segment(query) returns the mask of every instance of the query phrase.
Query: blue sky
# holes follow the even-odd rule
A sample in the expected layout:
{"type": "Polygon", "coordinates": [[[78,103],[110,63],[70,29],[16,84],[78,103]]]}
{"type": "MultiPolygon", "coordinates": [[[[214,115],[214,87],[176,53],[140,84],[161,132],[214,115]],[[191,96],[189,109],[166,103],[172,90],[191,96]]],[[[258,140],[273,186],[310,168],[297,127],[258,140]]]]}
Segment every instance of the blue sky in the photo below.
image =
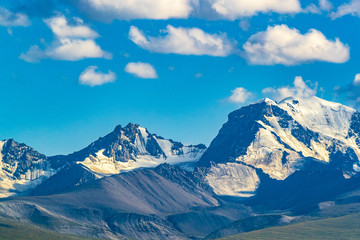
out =
{"type": "Polygon", "coordinates": [[[118,124],[125,125],[130,122],[139,123],[153,133],[187,143],[210,143],[231,111],[264,97],[269,97],[278,100],[289,95],[300,97],[317,96],[358,108],[360,99],[360,48],[359,44],[360,36],[360,0],[341,1],[261,0],[255,2],[250,0],[136,0],[134,5],[129,1],[103,0],[47,0],[0,1],[0,64],[2,107],[0,122],[0,139],[11,138],[23,142],[48,155],[69,153],[79,149],[111,131],[118,124]]]}

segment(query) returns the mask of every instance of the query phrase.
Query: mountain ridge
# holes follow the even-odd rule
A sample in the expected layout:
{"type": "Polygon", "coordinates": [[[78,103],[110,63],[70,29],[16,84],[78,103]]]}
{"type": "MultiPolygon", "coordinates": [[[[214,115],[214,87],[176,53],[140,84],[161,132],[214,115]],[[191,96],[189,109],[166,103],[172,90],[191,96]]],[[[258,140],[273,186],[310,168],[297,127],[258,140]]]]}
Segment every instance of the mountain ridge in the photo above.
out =
{"type": "MultiPolygon", "coordinates": [[[[336,216],[350,212],[360,212],[358,201],[360,169],[359,159],[360,147],[360,113],[343,105],[314,97],[305,99],[287,98],[279,102],[268,99],[263,99],[232,112],[208,148],[203,145],[187,145],[160,137],[137,124],[117,125],[113,131],[90,144],[81,150],[68,155],[52,156],[44,159],[57,171],[25,194],[0,200],[0,216],[20,219],[45,226],[55,231],[66,229],[72,234],[91,237],[154,239],[202,239],[216,235],[220,237],[235,233],[311,219],[336,216]],[[256,224],[255,229],[247,220],[256,224]],[[98,229],[95,234],[92,229],[98,229]]],[[[33,152],[31,156],[44,156],[33,152]]]]}

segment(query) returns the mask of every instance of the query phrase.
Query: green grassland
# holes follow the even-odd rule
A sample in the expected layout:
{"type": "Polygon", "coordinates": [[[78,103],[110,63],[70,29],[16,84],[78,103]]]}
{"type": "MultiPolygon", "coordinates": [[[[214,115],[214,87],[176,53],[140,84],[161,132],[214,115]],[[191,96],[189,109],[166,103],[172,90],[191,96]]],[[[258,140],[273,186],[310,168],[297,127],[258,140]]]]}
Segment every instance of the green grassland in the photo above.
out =
{"type": "Polygon", "coordinates": [[[63,234],[52,232],[39,227],[34,225],[22,223],[10,220],[4,218],[0,218],[0,240],[89,240],[89,238],[84,238],[63,234]]]}
{"type": "Polygon", "coordinates": [[[346,216],[306,222],[300,223],[279,227],[274,227],[230,236],[220,239],[223,240],[294,240],[298,239],[303,240],[351,240],[360,239],[360,214],[353,214],[346,216]]]}

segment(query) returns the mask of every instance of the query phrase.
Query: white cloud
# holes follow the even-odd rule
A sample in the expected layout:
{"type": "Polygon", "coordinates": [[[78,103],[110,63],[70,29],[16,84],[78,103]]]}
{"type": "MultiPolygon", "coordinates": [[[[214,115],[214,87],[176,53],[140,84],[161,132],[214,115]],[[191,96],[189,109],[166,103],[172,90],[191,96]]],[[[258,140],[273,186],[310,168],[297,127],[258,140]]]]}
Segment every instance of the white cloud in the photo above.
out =
{"type": "Polygon", "coordinates": [[[124,70],[128,73],[132,74],[135,76],[140,78],[153,79],[157,78],[158,76],[156,71],[152,65],[148,63],[136,62],[132,62],[127,64],[124,70]]]}
{"type": "Polygon", "coordinates": [[[0,26],[10,27],[23,26],[28,26],[31,24],[29,19],[27,16],[27,15],[20,13],[16,13],[12,12],[5,8],[0,7],[0,26]]]}
{"type": "Polygon", "coordinates": [[[304,82],[302,78],[302,77],[297,76],[293,82],[293,86],[286,86],[278,88],[271,88],[273,87],[266,88],[262,90],[263,95],[272,99],[276,101],[280,101],[288,97],[303,98],[308,98],[316,95],[317,91],[317,83],[313,84],[310,83],[312,82],[304,82]]]}
{"type": "Polygon", "coordinates": [[[321,10],[326,11],[330,11],[333,7],[332,3],[328,0],[319,0],[319,6],[321,10]]]}
{"type": "Polygon", "coordinates": [[[331,16],[332,19],[334,19],[342,17],[346,15],[359,16],[360,16],[360,0],[351,0],[349,3],[345,3],[339,6],[336,12],[332,12],[330,16],[331,16]]]}
{"type": "Polygon", "coordinates": [[[50,58],[54,59],[63,60],[76,61],[87,58],[110,58],[110,55],[102,50],[95,42],[94,40],[90,39],[83,40],[81,39],[59,39],[59,46],[46,51],[46,55],[50,58]]]}
{"type": "Polygon", "coordinates": [[[101,72],[97,66],[90,66],[84,70],[79,77],[79,82],[80,84],[92,86],[92,87],[105,84],[106,83],[114,82],[116,79],[116,74],[113,72],[109,70],[108,73],[105,73],[101,72]]]}
{"type": "Polygon", "coordinates": [[[103,51],[99,45],[97,45],[94,39],[100,36],[97,33],[83,23],[82,19],[76,18],[72,19],[74,24],[70,24],[66,18],[62,14],[45,20],[44,21],[53,32],[55,36],[55,39],[51,45],[43,49],[36,45],[32,46],[27,52],[20,55],[20,58],[28,62],[37,62],[43,59],[48,59],[72,61],[76,61],[88,58],[104,58],[108,59],[112,57],[110,53],[103,51]]]}
{"type": "Polygon", "coordinates": [[[115,19],[125,20],[136,19],[158,19],[181,18],[187,18],[193,10],[192,0],[120,0],[79,0],[81,7],[81,9],[91,15],[92,17],[108,21],[115,19]]]}
{"type": "Polygon", "coordinates": [[[321,13],[321,9],[316,5],[312,3],[313,4],[308,5],[303,11],[305,13],[319,14],[321,13]]]}
{"type": "Polygon", "coordinates": [[[356,74],[356,75],[353,82],[354,85],[360,85],[360,73],[356,74]]]}
{"type": "Polygon", "coordinates": [[[233,90],[232,89],[232,94],[229,98],[228,100],[231,102],[236,103],[244,103],[248,100],[254,95],[246,89],[241,87],[239,87],[233,90]]]}
{"type": "Polygon", "coordinates": [[[73,18],[74,24],[70,25],[68,21],[64,16],[60,15],[47,19],[44,20],[44,21],[56,36],[60,38],[96,38],[100,36],[93,30],[89,27],[84,25],[82,20],[78,18],[73,18]]]}
{"type": "Polygon", "coordinates": [[[266,31],[257,33],[250,37],[248,41],[243,46],[247,60],[252,64],[267,65],[281,64],[286,65],[294,65],[310,61],[321,61],[337,63],[344,63],[349,59],[350,51],[348,46],[344,44],[337,38],[333,41],[327,39],[319,30],[311,29],[304,35],[294,28],[290,28],[286,25],[278,25],[273,27],[268,27],[266,31]]]}
{"type": "Polygon", "coordinates": [[[161,31],[164,35],[157,37],[148,37],[135,26],[131,26],[129,33],[129,38],[136,44],[142,48],[152,52],[163,53],[170,53],[186,55],[199,55],[222,56],[222,57],[230,55],[233,50],[233,44],[230,42],[225,34],[209,34],[198,28],[176,28],[170,25],[168,25],[166,30],[161,31]]]}
{"type": "Polygon", "coordinates": [[[299,0],[210,0],[212,3],[212,8],[219,14],[226,18],[231,19],[235,19],[243,17],[247,17],[255,15],[259,13],[265,13],[274,12],[283,14],[287,14],[298,13],[302,11],[299,0]]]}
{"type": "Polygon", "coordinates": [[[326,0],[319,0],[318,5],[312,3],[306,7],[303,11],[305,13],[321,14],[323,10],[324,11],[329,12],[333,7],[332,3],[330,1],[326,0]]]}

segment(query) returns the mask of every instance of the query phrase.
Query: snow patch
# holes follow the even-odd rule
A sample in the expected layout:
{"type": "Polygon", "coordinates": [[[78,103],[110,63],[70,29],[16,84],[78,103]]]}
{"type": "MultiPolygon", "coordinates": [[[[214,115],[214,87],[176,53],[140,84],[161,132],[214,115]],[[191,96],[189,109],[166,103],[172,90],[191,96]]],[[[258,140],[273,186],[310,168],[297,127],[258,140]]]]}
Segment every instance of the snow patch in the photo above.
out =
{"type": "Polygon", "coordinates": [[[218,195],[227,196],[246,197],[250,197],[254,195],[256,190],[258,187],[260,180],[256,172],[256,170],[250,167],[243,164],[233,163],[228,163],[226,164],[218,164],[211,167],[209,171],[206,175],[205,179],[212,188],[214,192],[218,195]]]}
{"type": "Polygon", "coordinates": [[[33,166],[24,173],[26,174],[21,174],[20,177],[13,177],[18,165],[16,162],[15,166],[11,166],[1,161],[0,182],[1,182],[0,187],[0,198],[10,197],[15,195],[24,193],[40,184],[45,180],[55,174],[57,171],[53,169],[45,162],[47,160],[40,160],[36,162],[33,162],[33,166]]]}
{"type": "MultiPolygon", "coordinates": [[[[86,158],[82,161],[77,162],[77,164],[81,164],[93,172],[93,173],[98,174],[101,176],[106,176],[141,168],[153,168],[163,163],[175,164],[191,162],[195,162],[199,160],[205,150],[201,149],[201,150],[194,147],[185,146],[183,149],[184,154],[178,155],[174,155],[170,153],[169,157],[165,158],[165,157],[161,155],[156,157],[151,155],[147,152],[143,152],[136,156],[132,156],[132,158],[125,162],[118,161],[113,157],[108,157],[103,154],[106,149],[102,149],[95,153],[95,156],[91,155],[86,158]]],[[[162,140],[162,141],[166,147],[166,142],[171,142],[167,140],[162,140]]],[[[135,145],[138,147],[139,145],[135,145]]]]}
{"type": "Polygon", "coordinates": [[[351,119],[352,115],[356,112],[356,110],[338,103],[331,102],[321,99],[317,97],[312,97],[310,98],[303,98],[298,100],[293,98],[287,98],[280,102],[278,106],[285,110],[297,121],[307,128],[315,132],[318,132],[335,139],[344,140],[348,135],[349,128],[351,123],[351,119]]]}

